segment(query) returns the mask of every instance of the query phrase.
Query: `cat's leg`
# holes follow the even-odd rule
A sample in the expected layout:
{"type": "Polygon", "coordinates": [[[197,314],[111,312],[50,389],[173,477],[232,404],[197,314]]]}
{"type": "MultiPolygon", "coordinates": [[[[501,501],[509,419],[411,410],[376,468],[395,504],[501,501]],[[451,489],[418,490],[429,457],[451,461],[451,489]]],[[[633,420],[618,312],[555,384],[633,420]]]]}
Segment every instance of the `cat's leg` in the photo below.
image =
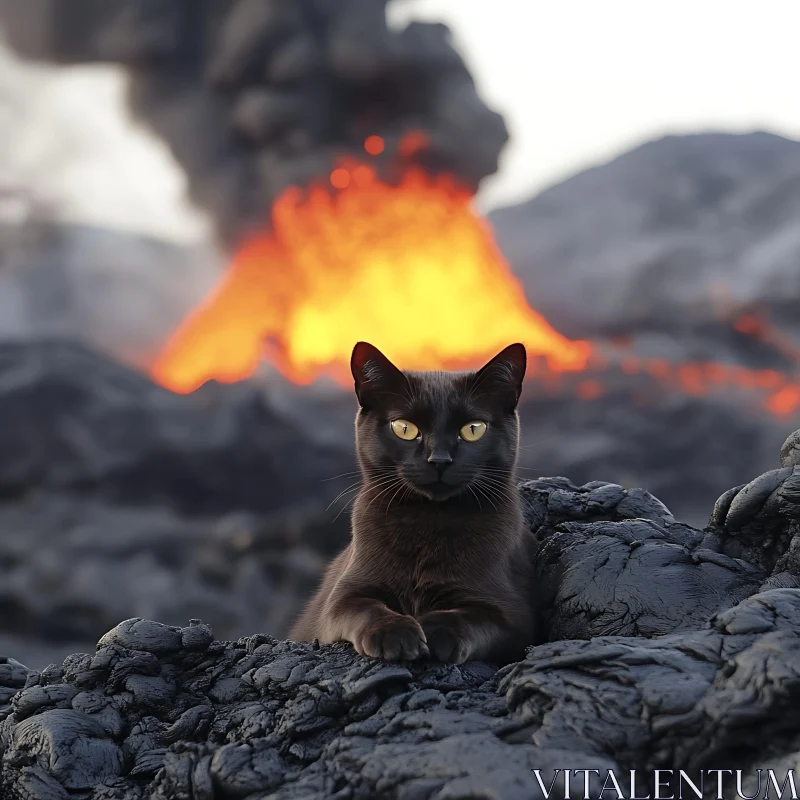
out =
{"type": "Polygon", "coordinates": [[[333,561],[327,569],[319,587],[299,618],[292,627],[289,636],[290,641],[309,642],[322,637],[322,626],[323,612],[326,604],[351,559],[352,548],[348,545],[333,561]]]}
{"type": "Polygon", "coordinates": [[[340,584],[331,596],[323,612],[321,642],[350,641],[359,654],[391,661],[402,660],[413,660],[429,654],[424,632],[419,622],[411,616],[400,614],[391,610],[386,603],[365,587],[361,589],[351,587],[343,588],[340,584]]]}
{"type": "MultiPolygon", "coordinates": [[[[419,620],[425,634],[428,647],[432,656],[439,661],[446,663],[460,664],[470,660],[477,660],[496,657],[508,648],[509,639],[514,637],[514,632],[498,610],[490,607],[471,606],[469,607],[430,611],[421,616],[419,620]]],[[[523,638],[524,634],[519,631],[519,637],[523,638]]]]}

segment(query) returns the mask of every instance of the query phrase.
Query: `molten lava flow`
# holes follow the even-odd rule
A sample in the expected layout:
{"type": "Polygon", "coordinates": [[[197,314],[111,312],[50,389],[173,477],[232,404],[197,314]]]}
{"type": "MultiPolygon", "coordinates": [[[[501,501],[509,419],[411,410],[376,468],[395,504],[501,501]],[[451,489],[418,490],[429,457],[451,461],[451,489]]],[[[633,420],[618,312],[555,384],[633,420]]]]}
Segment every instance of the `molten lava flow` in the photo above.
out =
{"type": "MultiPolygon", "coordinates": [[[[307,384],[324,373],[345,384],[350,380],[348,362],[355,341],[369,340],[405,369],[465,368],[478,365],[510,343],[522,340],[532,356],[542,356],[553,371],[583,370],[591,349],[587,343],[567,340],[528,306],[522,288],[503,259],[488,225],[471,210],[472,193],[446,177],[434,178],[416,166],[407,168],[395,186],[381,180],[373,167],[345,160],[330,175],[331,186],[315,185],[305,192],[292,187],[272,207],[272,228],[245,243],[218,289],[178,330],[153,369],[155,380],[176,391],[189,392],[211,378],[228,383],[251,376],[264,356],[294,383],[307,384]]],[[[364,146],[371,153],[380,153],[383,142],[372,136],[364,146]]]]}
{"type": "MultiPolygon", "coordinates": [[[[625,354],[625,343],[617,343],[607,360],[598,348],[564,338],[528,306],[522,289],[498,250],[488,225],[471,211],[472,193],[446,177],[434,178],[418,167],[408,167],[396,183],[385,183],[371,166],[345,160],[332,171],[327,184],[286,191],[273,206],[271,230],[253,237],[240,249],[219,288],[178,330],[153,369],[155,380],[176,391],[189,392],[210,378],[229,383],[251,376],[264,358],[295,383],[306,384],[325,374],[344,384],[350,382],[348,359],[356,340],[372,341],[406,369],[459,368],[477,366],[507,344],[523,340],[530,353],[529,377],[547,392],[569,377],[576,396],[588,402],[603,397],[606,389],[597,376],[604,368],[643,376],[660,386],[698,397],[730,388],[763,394],[764,407],[777,416],[788,417],[800,412],[800,380],[774,371],[704,363],[673,364],[664,360],[634,358],[625,354]]],[[[791,348],[767,322],[752,315],[739,317],[734,327],[791,356],[791,348]]],[[[400,143],[398,154],[407,159],[427,144],[424,134],[417,132],[400,143]]],[[[385,150],[384,139],[372,135],[363,144],[367,155],[378,158],[385,150]]]]}
{"type": "Polygon", "coordinates": [[[800,347],[791,339],[783,334],[764,317],[756,314],[743,314],[734,321],[734,328],[740,333],[750,336],[771,347],[788,360],[800,364],[800,347]]]}
{"type": "MultiPolygon", "coordinates": [[[[665,387],[678,389],[688,396],[707,396],[713,392],[732,388],[737,390],[760,393],[764,396],[763,406],[777,417],[791,417],[800,411],[800,378],[769,369],[753,370],[738,366],[703,362],[675,364],[659,359],[642,359],[627,357],[619,362],[620,371],[628,375],[645,374],[665,387]]],[[[587,394],[578,392],[583,399],[593,399],[602,393],[587,394]]]]}

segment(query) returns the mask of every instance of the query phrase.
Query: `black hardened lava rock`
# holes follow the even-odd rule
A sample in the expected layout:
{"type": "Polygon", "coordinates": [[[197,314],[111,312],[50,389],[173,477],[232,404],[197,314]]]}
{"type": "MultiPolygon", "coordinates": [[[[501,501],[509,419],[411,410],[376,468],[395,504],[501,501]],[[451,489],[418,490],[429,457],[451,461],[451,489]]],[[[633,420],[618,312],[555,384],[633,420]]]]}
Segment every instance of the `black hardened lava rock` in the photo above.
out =
{"type": "Polygon", "coordinates": [[[223,514],[233,509],[267,513],[308,499],[321,499],[325,479],[351,467],[351,454],[319,445],[271,408],[262,390],[248,382],[218,388],[212,383],[189,395],[178,395],[154,383],[146,376],[79,345],[61,341],[0,342],[0,500],[14,499],[37,491],[60,492],[126,505],[159,504],[193,517],[223,514]]]}
{"type": "MultiPolygon", "coordinates": [[[[13,696],[0,727],[3,797],[48,800],[79,796],[95,798],[364,798],[539,797],[532,769],[650,769],[760,766],[766,757],[796,753],[799,724],[792,709],[800,683],[800,593],[790,588],[759,593],[713,618],[710,625],[653,639],[617,636],[557,642],[535,647],[524,661],[501,669],[477,663],[460,666],[388,664],[357,656],[348,645],[317,647],[254,636],[231,643],[214,643],[210,629],[200,623],[181,629],[139,619],[124,621],[101,640],[96,653],[71,656],[59,667],[27,675],[26,687],[13,696]]],[[[24,668],[14,664],[7,679],[0,664],[2,682],[18,681],[24,668]]]]}
{"type": "Polygon", "coordinates": [[[135,617],[119,624],[100,640],[95,653],[75,655],[38,673],[11,659],[0,660],[0,789],[4,798],[120,800],[127,798],[221,800],[268,798],[534,798],[542,795],[534,769],[549,783],[554,770],[580,770],[733,769],[792,766],[800,755],[800,722],[794,710],[800,693],[800,597],[798,559],[800,461],[795,433],[781,451],[783,467],[721,497],[704,532],[677,523],[666,507],[648,493],[599,482],[578,487],[556,477],[522,484],[528,524],[542,543],[538,557],[544,641],[531,648],[524,661],[502,667],[476,662],[458,667],[427,662],[392,664],[357,656],[349,645],[296,644],[257,634],[234,642],[215,642],[211,629],[197,619],[182,629],[135,617]]]}

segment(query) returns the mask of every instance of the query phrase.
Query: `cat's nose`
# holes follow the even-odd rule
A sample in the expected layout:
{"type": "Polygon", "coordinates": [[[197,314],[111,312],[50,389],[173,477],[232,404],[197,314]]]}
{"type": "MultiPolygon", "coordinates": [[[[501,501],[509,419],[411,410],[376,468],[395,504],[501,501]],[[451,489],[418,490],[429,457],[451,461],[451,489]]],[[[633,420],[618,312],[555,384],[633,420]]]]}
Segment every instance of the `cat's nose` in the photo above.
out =
{"type": "Polygon", "coordinates": [[[444,472],[448,465],[452,463],[453,459],[449,453],[440,451],[433,451],[426,460],[435,467],[440,474],[444,472]]]}

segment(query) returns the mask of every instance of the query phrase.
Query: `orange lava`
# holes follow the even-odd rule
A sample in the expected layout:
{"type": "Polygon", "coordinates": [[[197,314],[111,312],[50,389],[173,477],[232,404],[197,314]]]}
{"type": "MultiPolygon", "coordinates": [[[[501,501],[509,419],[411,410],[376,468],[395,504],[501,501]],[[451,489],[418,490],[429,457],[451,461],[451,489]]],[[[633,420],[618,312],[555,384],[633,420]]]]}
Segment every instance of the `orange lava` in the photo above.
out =
{"type": "MultiPolygon", "coordinates": [[[[771,413],[780,417],[791,417],[800,412],[800,378],[783,374],[773,369],[753,370],[742,367],[711,362],[691,362],[675,364],[659,359],[641,359],[626,357],[619,361],[620,371],[627,375],[646,374],[668,388],[677,388],[685,394],[693,396],[705,396],[714,391],[722,391],[729,388],[765,394],[763,406],[771,413]]],[[[580,391],[578,396],[585,397],[580,391]]]]}
{"type": "Polygon", "coordinates": [[[582,381],[577,385],[576,389],[578,397],[584,400],[593,400],[603,396],[605,392],[603,385],[597,379],[587,379],[582,381]]]}
{"type": "MultiPolygon", "coordinates": [[[[467,368],[478,365],[511,342],[523,341],[531,355],[544,357],[551,371],[581,371],[591,352],[589,343],[572,341],[557,332],[527,304],[522,287],[501,255],[489,226],[471,210],[472,193],[447,176],[433,178],[419,167],[408,166],[394,185],[383,181],[369,164],[343,160],[328,178],[332,187],[316,184],[307,190],[289,189],[273,205],[271,229],[249,239],[236,255],[220,286],[178,329],[152,370],[154,379],[177,392],[190,392],[209,379],[231,383],[251,376],[265,357],[294,383],[306,384],[325,374],[344,384],[350,383],[349,358],[355,341],[369,340],[405,369],[467,368]]],[[[371,137],[364,146],[369,152],[379,150],[378,137],[371,137]]],[[[424,136],[405,143],[405,150],[423,146],[424,136]]]]}
{"type": "Polygon", "coordinates": [[[342,190],[347,188],[350,184],[351,178],[350,172],[346,169],[342,168],[337,168],[331,173],[330,178],[331,185],[336,189],[342,190]]]}
{"type": "Polygon", "coordinates": [[[800,364],[800,347],[793,341],[784,335],[766,318],[757,314],[743,314],[734,321],[734,327],[738,332],[756,339],[769,346],[781,354],[788,360],[800,364]]]}
{"type": "MultiPolygon", "coordinates": [[[[641,359],[626,353],[626,341],[613,342],[611,354],[561,335],[527,304],[522,288],[499,251],[490,228],[471,208],[473,193],[446,176],[434,178],[418,167],[408,165],[396,183],[384,182],[370,164],[343,159],[325,180],[305,190],[290,188],[273,205],[271,227],[243,244],[218,288],[178,329],[152,369],[154,380],[177,392],[190,392],[211,378],[229,384],[250,377],[265,359],[296,384],[309,384],[323,374],[346,386],[351,382],[348,363],[353,344],[361,339],[373,342],[405,369],[456,369],[477,366],[510,342],[523,340],[530,354],[529,379],[548,391],[557,391],[567,378],[577,397],[587,402],[604,396],[606,389],[597,375],[608,368],[630,375],[643,375],[660,387],[697,397],[731,389],[758,393],[766,410],[782,418],[800,413],[800,378],[771,370],[755,370],[715,363],[672,363],[663,359],[641,359]]],[[[734,320],[735,330],[758,339],[800,364],[799,350],[763,318],[750,313],[734,320]]],[[[399,142],[398,155],[407,159],[428,145],[426,135],[416,131],[399,142]]],[[[363,145],[367,156],[381,156],[386,146],[382,137],[369,136],[363,145]]]]}
{"type": "Polygon", "coordinates": [[[800,410],[800,385],[791,385],[781,389],[770,396],[767,402],[767,408],[773,413],[779,416],[791,416],[800,410]]]}
{"type": "Polygon", "coordinates": [[[374,156],[379,155],[384,152],[385,146],[384,140],[378,136],[370,136],[365,141],[364,147],[367,153],[374,156]]]}

